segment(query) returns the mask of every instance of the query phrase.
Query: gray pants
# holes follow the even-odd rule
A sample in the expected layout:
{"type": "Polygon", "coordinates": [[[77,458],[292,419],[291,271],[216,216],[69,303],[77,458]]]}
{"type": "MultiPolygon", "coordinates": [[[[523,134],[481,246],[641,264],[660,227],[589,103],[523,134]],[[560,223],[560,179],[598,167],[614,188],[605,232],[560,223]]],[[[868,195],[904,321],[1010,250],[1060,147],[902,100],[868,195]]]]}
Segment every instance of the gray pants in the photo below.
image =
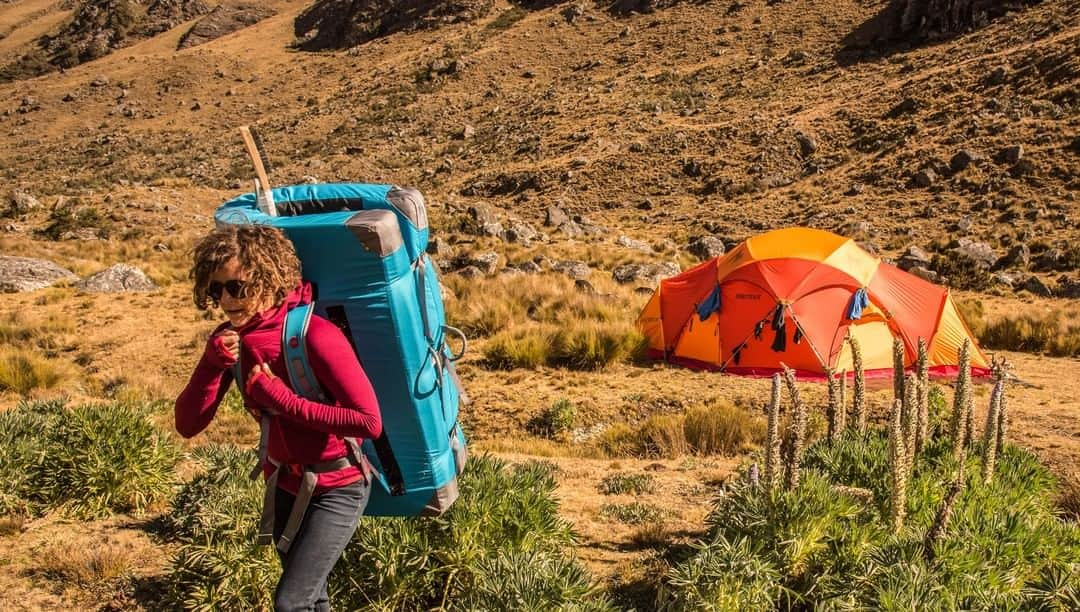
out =
{"type": "MultiPolygon", "coordinates": [[[[330,610],[328,591],[328,577],[350,540],[369,498],[371,485],[361,480],[350,485],[334,489],[312,497],[299,531],[287,554],[279,554],[283,571],[274,596],[274,608],[276,612],[312,611],[326,612],[330,610]]],[[[274,541],[278,540],[284,528],[295,500],[294,495],[278,487],[275,508],[274,541]]]]}

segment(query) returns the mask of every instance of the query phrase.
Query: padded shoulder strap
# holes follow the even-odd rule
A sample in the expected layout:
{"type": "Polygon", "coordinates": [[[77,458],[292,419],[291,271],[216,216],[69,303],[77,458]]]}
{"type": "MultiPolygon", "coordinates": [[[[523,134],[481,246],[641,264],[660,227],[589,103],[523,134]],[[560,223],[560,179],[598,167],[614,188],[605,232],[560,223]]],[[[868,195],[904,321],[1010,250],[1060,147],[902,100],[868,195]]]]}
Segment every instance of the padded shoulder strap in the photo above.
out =
{"type": "Polygon", "coordinates": [[[286,315],[285,322],[282,329],[282,350],[292,386],[297,393],[310,400],[326,402],[326,396],[313,373],[306,352],[306,336],[313,311],[313,304],[307,304],[291,309],[286,315]]]}

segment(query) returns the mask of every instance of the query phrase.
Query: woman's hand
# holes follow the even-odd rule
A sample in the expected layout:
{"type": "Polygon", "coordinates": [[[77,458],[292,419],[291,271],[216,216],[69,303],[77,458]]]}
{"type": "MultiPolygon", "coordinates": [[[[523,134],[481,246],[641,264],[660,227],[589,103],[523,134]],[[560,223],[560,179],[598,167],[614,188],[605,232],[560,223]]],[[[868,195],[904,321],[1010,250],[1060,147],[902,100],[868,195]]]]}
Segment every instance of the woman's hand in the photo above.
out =
{"type": "Polygon", "coordinates": [[[255,365],[247,378],[245,389],[245,394],[259,402],[263,410],[273,415],[280,414],[273,401],[268,401],[268,394],[264,392],[268,386],[272,388],[282,383],[271,370],[267,363],[263,362],[255,365]]]}
{"type": "Polygon", "coordinates": [[[220,369],[224,370],[233,366],[238,361],[240,344],[239,335],[234,330],[226,329],[212,336],[208,340],[205,352],[206,357],[211,364],[220,369]]]}

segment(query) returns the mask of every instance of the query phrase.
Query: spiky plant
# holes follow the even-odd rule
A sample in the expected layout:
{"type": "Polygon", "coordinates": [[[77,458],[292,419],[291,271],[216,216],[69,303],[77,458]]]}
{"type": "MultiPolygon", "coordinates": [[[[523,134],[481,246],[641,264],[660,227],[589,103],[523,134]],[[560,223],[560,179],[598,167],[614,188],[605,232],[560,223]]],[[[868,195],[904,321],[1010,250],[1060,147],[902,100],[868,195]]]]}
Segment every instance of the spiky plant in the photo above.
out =
{"type": "Polygon", "coordinates": [[[893,532],[899,532],[903,526],[906,510],[906,492],[909,472],[908,455],[905,442],[902,420],[902,400],[896,399],[893,403],[889,424],[890,476],[890,519],[893,532]]]}
{"type": "Polygon", "coordinates": [[[796,384],[794,371],[784,365],[784,378],[793,406],[793,414],[790,429],[790,438],[789,454],[787,464],[786,485],[788,489],[795,489],[799,486],[800,468],[800,463],[804,445],[807,425],[807,414],[806,407],[800,398],[796,384]]]}
{"type": "Polygon", "coordinates": [[[861,349],[858,341],[850,333],[847,338],[851,348],[854,372],[853,393],[853,417],[856,429],[861,432],[866,430],[867,415],[866,413],[865,382],[861,349]]]}
{"type": "Polygon", "coordinates": [[[916,431],[915,454],[920,453],[927,440],[929,421],[929,381],[928,348],[925,339],[919,337],[918,344],[918,350],[916,366],[917,377],[916,392],[916,431]]]}
{"type": "Polygon", "coordinates": [[[846,375],[846,370],[842,370],[840,373],[838,382],[839,396],[839,425],[838,430],[843,431],[847,426],[847,411],[846,396],[847,392],[846,375]]]}
{"type": "Polygon", "coordinates": [[[967,428],[967,420],[966,409],[968,405],[968,396],[971,392],[970,387],[970,371],[969,342],[966,338],[959,351],[958,366],[959,368],[954,396],[953,409],[950,427],[950,433],[953,445],[953,456],[958,460],[963,457],[966,442],[967,428]]]}
{"type": "Polygon", "coordinates": [[[904,400],[905,395],[905,366],[904,368],[905,354],[904,344],[901,339],[895,338],[893,344],[893,363],[894,369],[893,373],[894,391],[894,399],[904,400]]]}
{"type": "Polygon", "coordinates": [[[913,465],[916,454],[917,420],[915,400],[917,380],[914,374],[908,374],[905,379],[904,396],[902,406],[902,425],[904,434],[905,446],[907,453],[907,461],[909,465],[913,465]]]}
{"type": "Polygon", "coordinates": [[[1000,456],[1003,451],[1007,433],[1008,416],[1007,403],[1006,382],[1004,378],[1000,381],[1002,389],[999,399],[998,420],[996,431],[997,431],[996,442],[996,453],[1000,456]]]}
{"type": "Polygon", "coordinates": [[[825,372],[827,379],[827,383],[828,405],[827,409],[828,429],[827,436],[830,441],[834,441],[842,429],[841,418],[842,409],[839,402],[841,381],[837,380],[835,371],[827,368],[825,372]]]}
{"type": "Polygon", "coordinates": [[[956,503],[965,485],[963,470],[963,462],[959,462],[956,476],[935,516],[934,520],[924,539],[923,547],[925,558],[929,561],[933,561],[935,557],[934,549],[936,544],[941,541],[944,537],[956,503]]]}
{"type": "Polygon", "coordinates": [[[776,488],[779,478],[781,455],[781,440],[779,432],[779,420],[781,385],[781,376],[777,372],[772,379],[772,390],[768,412],[768,419],[766,443],[765,472],[766,489],[771,491],[776,488]]]}
{"type": "Polygon", "coordinates": [[[1003,380],[998,379],[992,392],[985,427],[983,433],[984,437],[982,475],[983,483],[988,484],[992,481],[997,458],[997,447],[998,437],[997,430],[1004,384],[1003,380]]]}

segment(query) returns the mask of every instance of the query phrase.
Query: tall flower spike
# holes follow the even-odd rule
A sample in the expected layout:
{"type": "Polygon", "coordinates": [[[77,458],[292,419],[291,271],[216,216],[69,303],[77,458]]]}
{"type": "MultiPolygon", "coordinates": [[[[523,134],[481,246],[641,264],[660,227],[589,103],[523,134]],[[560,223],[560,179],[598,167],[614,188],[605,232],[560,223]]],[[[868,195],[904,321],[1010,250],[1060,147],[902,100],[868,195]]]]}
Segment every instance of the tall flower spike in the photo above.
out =
{"type": "Polygon", "coordinates": [[[944,537],[955,504],[964,487],[963,462],[959,464],[956,477],[951,486],[936,515],[935,519],[924,540],[924,555],[929,562],[934,560],[934,545],[944,537]]]}
{"type": "Polygon", "coordinates": [[[997,430],[999,422],[1000,407],[1004,384],[1003,380],[999,379],[995,385],[991,394],[990,403],[984,430],[984,437],[982,475],[983,483],[988,484],[992,481],[996,465],[997,455],[997,443],[998,437],[997,430]]]}
{"type": "Polygon", "coordinates": [[[904,344],[899,338],[895,338],[893,344],[893,362],[894,370],[893,374],[894,390],[894,399],[904,400],[905,395],[905,372],[904,367],[905,355],[904,344]]]}
{"type": "Polygon", "coordinates": [[[805,440],[807,421],[807,414],[805,404],[801,401],[795,381],[794,371],[782,363],[784,378],[793,406],[793,414],[790,429],[791,444],[789,451],[786,488],[793,490],[799,486],[801,457],[805,440]]]}
{"type": "Polygon", "coordinates": [[[916,451],[916,439],[917,433],[915,399],[917,380],[914,374],[905,375],[904,397],[902,403],[902,424],[909,471],[914,462],[916,451]]]}
{"type": "Polygon", "coordinates": [[[965,340],[959,351],[959,372],[957,378],[950,424],[950,430],[953,454],[957,460],[961,460],[964,456],[966,428],[966,419],[965,410],[968,404],[966,394],[970,393],[969,341],[965,340]]]}
{"type": "Polygon", "coordinates": [[[998,420],[996,431],[997,431],[996,442],[996,452],[999,457],[1002,454],[1007,434],[1008,415],[1007,404],[1007,384],[1004,375],[999,382],[1001,386],[1001,392],[999,397],[998,420]]]}
{"type": "Polygon", "coordinates": [[[889,429],[890,469],[890,513],[891,525],[894,533],[899,532],[903,525],[906,512],[906,491],[908,479],[908,464],[902,424],[902,400],[895,399],[890,414],[889,429]]]}
{"type": "Polygon", "coordinates": [[[765,465],[765,478],[766,488],[771,491],[776,488],[779,478],[781,441],[779,431],[779,422],[781,383],[781,376],[777,372],[772,379],[772,391],[770,403],[768,409],[768,418],[765,465]]]}
{"type": "Polygon", "coordinates": [[[840,372],[838,383],[839,391],[839,428],[842,432],[847,426],[847,410],[846,397],[847,393],[846,374],[846,369],[840,372]]]}
{"type": "Polygon", "coordinates": [[[839,404],[840,390],[841,381],[837,380],[835,371],[827,368],[825,372],[827,379],[828,406],[827,410],[828,426],[828,438],[830,442],[834,442],[841,432],[842,425],[840,421],[841,417],[841,408],[839,404]]]}
{"type": "Polygon", "coordinates": [[[917,373],[916,396],[917,411],[916,422],[916,455],[921,451],[927,440],[929,424],[928,403],[929,382],[928,371],[928,351],[925,339],[919,337],[918,346],[918,352],[916,368],[917,373]]]}
{"type": "Polygon", "coordinates": [[[865,383],[861,350],[858,342],[850,333],[847,338],[851,348],[854,372],[853,391],[853,407],[852,414],[857,430],[861,432],[866,431],[866,423],[867,419],[865,401],[865,383]]]}

